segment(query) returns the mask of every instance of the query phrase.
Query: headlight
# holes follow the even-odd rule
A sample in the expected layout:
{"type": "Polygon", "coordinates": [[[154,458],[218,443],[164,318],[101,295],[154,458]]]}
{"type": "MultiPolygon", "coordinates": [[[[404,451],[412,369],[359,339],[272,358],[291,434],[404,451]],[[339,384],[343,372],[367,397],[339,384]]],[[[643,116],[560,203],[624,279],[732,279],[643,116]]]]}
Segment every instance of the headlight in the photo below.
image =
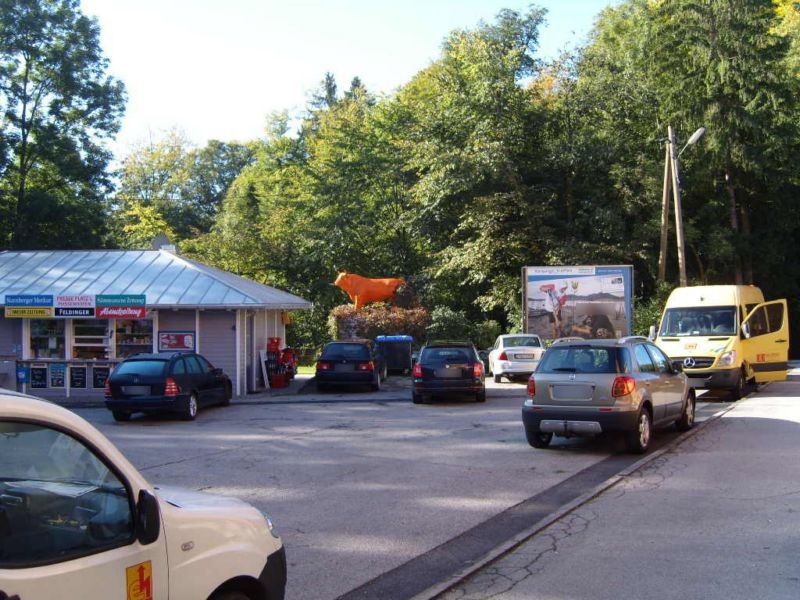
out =
{"type": "Polygon", "coordinates": [[[719,356],[718,362],[718,366],[734,366],[736,363],[736,350],[730,350],[723,353],[719,356]]]}
{"type": "Polygon", "coordinates": [[[279,535],[276,530],[272,519],[268,513],[261,511],[261,513],[265,520],[269,531],[274,538],[279,539],[279,535]]]}

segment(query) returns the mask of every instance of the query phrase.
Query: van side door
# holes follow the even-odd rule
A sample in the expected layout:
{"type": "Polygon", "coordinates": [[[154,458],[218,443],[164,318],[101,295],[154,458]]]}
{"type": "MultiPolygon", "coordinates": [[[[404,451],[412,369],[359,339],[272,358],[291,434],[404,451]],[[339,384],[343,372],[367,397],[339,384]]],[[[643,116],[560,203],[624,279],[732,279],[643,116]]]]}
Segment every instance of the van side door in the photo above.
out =
{"type": "Polygon", "coordinates": [[[787,379],[789,340],[788,309],[786,299],[760,303],[747,315],[742,325],[742,333],[745,337],[742,341],[743,358],[754,372],[756,382],[783,381],[787,379]]]}

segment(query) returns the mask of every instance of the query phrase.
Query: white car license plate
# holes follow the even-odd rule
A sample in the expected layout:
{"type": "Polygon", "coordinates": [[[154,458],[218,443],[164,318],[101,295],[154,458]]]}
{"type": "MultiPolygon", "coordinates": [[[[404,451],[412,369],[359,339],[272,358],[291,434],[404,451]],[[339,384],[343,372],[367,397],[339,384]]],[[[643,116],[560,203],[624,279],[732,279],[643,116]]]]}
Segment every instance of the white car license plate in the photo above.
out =
{"type": "Polygon", "coordinates": [[[535,356],[534,354],[526,353],[522,353],[520,354],[516,354],[514,355],[516,359],[525,360],[532,360],[536,357],[535,356]]]}

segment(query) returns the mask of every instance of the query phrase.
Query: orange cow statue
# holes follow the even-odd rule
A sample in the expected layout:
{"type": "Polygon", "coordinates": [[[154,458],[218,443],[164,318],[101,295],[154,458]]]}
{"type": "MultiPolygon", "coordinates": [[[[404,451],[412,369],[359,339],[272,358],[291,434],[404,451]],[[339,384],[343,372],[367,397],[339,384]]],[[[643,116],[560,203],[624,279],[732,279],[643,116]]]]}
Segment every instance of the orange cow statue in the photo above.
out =
{"type": "Polygon", "coordinates": [[[356,274],[345,272],[340,272],[334,284],[346,292],[350,298],[354,303],[356,311],[367,303],[393,299],[397,288],[405,283],[404,279],[396,278],[367,278],[356,274]]]}

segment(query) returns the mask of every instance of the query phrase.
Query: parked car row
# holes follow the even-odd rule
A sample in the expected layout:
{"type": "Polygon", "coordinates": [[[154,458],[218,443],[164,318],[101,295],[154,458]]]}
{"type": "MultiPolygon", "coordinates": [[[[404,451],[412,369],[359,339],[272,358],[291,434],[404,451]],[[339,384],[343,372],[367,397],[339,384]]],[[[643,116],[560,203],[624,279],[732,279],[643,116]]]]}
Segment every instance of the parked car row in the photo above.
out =
{"type": "MultiPolygon", "coordinates": [[[[480,403],[486,400],[485,378],[488,369],[498,383],[501,377],[515,379],[528,378],[527,397],[522,408],[522,420],[529,445],[545,449],[555,436],[592,436],[613,431],[624,435],[631,452],[646,452],[654,428],[676,423],[679,429],[689,429],[694,422],[695,394],[680,366],[647,338],[633,336],[616,340],[564,338],[555,341],[547,350],[537,335],[511,334],[500,336],[485,361],[470,341],[430,341],[417,353],[412,370],[412,402],[418,404],[455,396],[469,397],[480,403]]],[[[117,421],[128,421],[133,413],[174,412],[193,420],[201,406],[230,403],[232,391],[231,379],[198,353],[135,354],[118,365],[106,382],[106,404],[117,421]]],[[[321,391],[348,386],[362,386],[378,392],[388,373],[387,361],[378,344],[366,338],[331,341],[323,348],[315,368],[316,386],[321,391]]]]}

